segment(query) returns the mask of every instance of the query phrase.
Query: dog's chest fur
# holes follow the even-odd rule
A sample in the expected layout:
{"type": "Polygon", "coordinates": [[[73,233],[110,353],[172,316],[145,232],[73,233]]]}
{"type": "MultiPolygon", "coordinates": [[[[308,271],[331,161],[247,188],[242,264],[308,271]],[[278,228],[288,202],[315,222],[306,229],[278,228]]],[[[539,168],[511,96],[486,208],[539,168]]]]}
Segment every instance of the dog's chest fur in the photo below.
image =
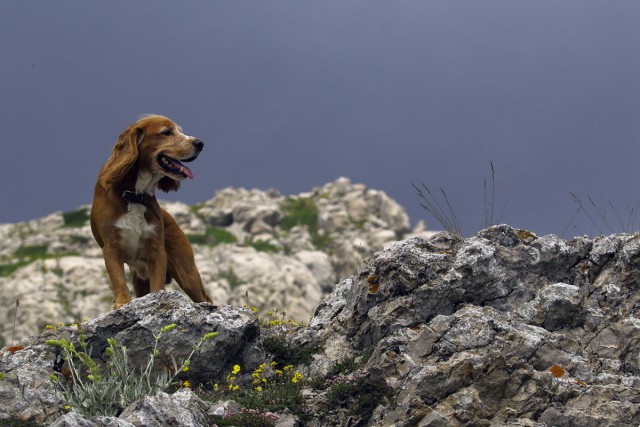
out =
{"type": "Polygon", "coordinates": [[[156,225],[148,223],[144,216],[146,210],[145,206],[137,204],[130,204],[128,212],[117,220],[115,225],[120,231],[120,244],[125,256],[125,261],[129,264],[135,263],[140,257],[140,252],[146,239],[156,234],[156,225]]]}

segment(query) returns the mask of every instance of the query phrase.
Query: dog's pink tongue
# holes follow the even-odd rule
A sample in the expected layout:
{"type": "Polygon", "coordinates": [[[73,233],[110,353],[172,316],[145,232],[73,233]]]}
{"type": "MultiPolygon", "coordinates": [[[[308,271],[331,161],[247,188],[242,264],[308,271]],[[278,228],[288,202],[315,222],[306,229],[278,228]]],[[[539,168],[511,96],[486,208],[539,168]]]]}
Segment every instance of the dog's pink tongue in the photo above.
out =
{"type": "Polygon", "coordinates": [[[180,172],[186,175],[189,179],[193,179],[194,177],[192,171],[186,166],[185,166],[180,162],[174,159],[170,159],[170,161],[176,168],[180,170],[180,172]]]}

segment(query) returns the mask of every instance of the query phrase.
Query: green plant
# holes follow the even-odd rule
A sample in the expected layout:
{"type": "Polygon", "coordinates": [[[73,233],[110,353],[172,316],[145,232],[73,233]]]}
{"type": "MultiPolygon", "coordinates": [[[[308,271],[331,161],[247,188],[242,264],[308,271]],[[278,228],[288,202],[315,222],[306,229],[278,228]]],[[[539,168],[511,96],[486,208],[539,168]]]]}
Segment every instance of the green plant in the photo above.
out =
{"type": "Polygon", "coordinates": [[[315,248],[324,249],[334,240],[326,233],[318,228],[318,219],[319,211],[313,199],[309,198],[294,198],[290,197],[284,203],[282,208],[284,215],[280,225],[284,231],[288,231],[297,226],[305,226],[308,230],[315,248]]]}
{"type": "Polygon", "coordinates": [[[203,234],[191,234],[187,235],[189,241],[193,244],[207,245],[211,246],[215,246],[222,243],[236,243],[237,239],[235,235],[225,229],[211,226],[208,226],[203,234]]]}
{"type": "Polygon", "coordinates": [[[252,373],[252,388],[251,392],[243,394],[238,401],[245,407],[262,410],[275,411],[283,410],[287,408],[293,411],[297,411],[303,402],[303,398],[301,392],[302,380],[303,378],[299,371],[294,370],[293,365],[287,365],[279,370],[277,362],[273,361],[269,364],[263,363],[252,373]]]}
{"type": "Polygon", "coordinates": [[[369,418],[373,410],[387,398],[391,397],[393,390],[379,374],[371,374],[364,376],[358,376],[354,378],[344,377],[330,387],[327,393],[328,403],[330,407],[347,407],[356,416],[369,418]]]}
{"type": "Polygon", "coordinates": [[[48,244],[42,244],[40,245],[33,245],[21,246],[14,252],[13,256],[17,258],[26,258],[32,260],[46,258],[48,249],[48,244]]]}
{"type": "Polygon", "coordinates": [[[248,242],[248,245],[252,247],[257,251],[262,252],[278,252],[282,249],[279,247],[274,245],[267,241],[262,240],[258,240],[254,241],[252,240],[248,242]]]}
{"type": "Polygon", "coordinates": [[[45,341],[47,344],[60,348],[68,366],[72,382],[66,383],[57,375],[52,375],[51,380],[62,393],[67,408],[85,417],[100,416],[117,416],[120,412],[134,401],[146,395],[152,396],[174,384],[177,377],[181,372],[188,370],[191,358],[204,342],[215,337],[217,332],[204,335],[198,343],[194,345],[190,355],[179,363],[172,357],[173,373],[165,371],[157,375],[152,374],[156,358],[159,354],[158,343],[163,334],[175,328],[175,323],[163,327],[158,335],[154,335],[155,342],[147,364],[143,370],[138,372],[130,366],[126,347],[118,344],[114,338],[108,338],[106,352],[110,360],[104,365],[96,363],[91,357],[91,352],[83,332],[79,329],[79,340],[80,350],[76,349],[75,345],[63,338],[45,341]]]}
{"type": "MultiPolygon", "coordinates": [[[[59,258],[65,256],[78,255],[78,252],[69,252],[52,254],[48,252],[48,244],[42,244],[40,245],[33,245],[21,246],[15,251],[8,264],[0,264],[0,276],[8,276],[18,269],[29,264],[34,261],[39,260],[59,258]]],[[[46,267],[42,266],[44,274],[46,267]]]]}
{"type": "Polygon", "coordinates": [[[293,331],[302,326],[292,319],[286,320],[286,312],[282,311],[280,315],[275,310],[268,313],[269,319],[260,319],[262,330],[263,340],[262,340],[265,350],[272,356],[273,360],[282,365],[292,365],[307,364],[311,362],[313,354],[318,352],[319,345],[308,345],[302,346],[293,342],[290,336],[293,331]]]}
{"type": "Polygon", "coordinates": [[[270,416],[268,412],[288,409],[294,412],[300,412],[303,401],[302,390],[302,375],[290,365],[285,366],[279,370],[277,362],[273,361],[269,364],[263,363],[251,373],[252,382],[250,387],[240,386],[238,378],[242,368],[236,364],[226,378],[226,386],[214,385],[214,391],[201,396],[206,399],[215,401],[232,399],[242,406],[241,411],[216,419],[216,425],[273,425],[277,419],[270,416]]]}
{"type": "Polygon", "coordinates": [[[62,213],[64,223],[63,227],[80,227],[84,226],[89,218],[88,209],[84,208],[81,208],[75,211],[65,212],[62,213]]]}
{"type": "Polygon", "coordinates": [[[273,427],[277,424],[278,417],[271,414],[262,413],[261,411],[241,409],[239,413],[230,414],[225,417],[215,417],[215,425],[222,427],[226,426],[261,427],[273,427]]]}

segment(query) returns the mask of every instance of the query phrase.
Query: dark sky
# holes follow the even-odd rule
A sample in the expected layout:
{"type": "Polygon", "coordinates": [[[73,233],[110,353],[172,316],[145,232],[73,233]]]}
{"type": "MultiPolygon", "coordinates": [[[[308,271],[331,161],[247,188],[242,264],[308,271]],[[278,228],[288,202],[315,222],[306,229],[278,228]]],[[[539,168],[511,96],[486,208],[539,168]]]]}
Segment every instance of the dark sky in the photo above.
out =
{"type": "Polygon", "coordinates": [[[626,207],[635,207],[640,199],[640,2],[619,0],[350,1],[20,1],[0,0],[0,95],[2,163],[0,170],[0,223],[33,219],[58,210],[68,211],[90,202],[97,172],[108,156],[119,133],[143,113],[163,113],[206,142],[204,153],[191,167],[196,177],[169,199],[195,203],[211,198],[216,190],[227,186],[281,190],[284,194],[303,192],[342,176],[385,191],[407,208],[413,222],[424,218],[431,229],[441,228],[421,207],[411,183],[425,183],[434,190],[444,188],[467,235],[485,223],[483,182],[491,177],[490,161],[495,167],[495,216],[514,226],[545,234],[576,234],[621,230],[609,203],[616,207],[625,224],[630,217],[626,207]],[[570,191],[606,211],[604,222],[591,210],[594,226],[583,211],[571,222],[577,208],[570,191]]]}

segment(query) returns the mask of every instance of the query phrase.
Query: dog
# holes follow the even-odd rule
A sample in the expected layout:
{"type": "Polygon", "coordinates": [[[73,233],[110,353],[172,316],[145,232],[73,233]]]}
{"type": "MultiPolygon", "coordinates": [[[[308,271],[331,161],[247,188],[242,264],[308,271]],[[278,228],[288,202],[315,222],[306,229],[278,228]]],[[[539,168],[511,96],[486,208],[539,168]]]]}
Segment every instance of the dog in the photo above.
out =
{"type": "Polygon", "coordinates": [[[131,295],[125,279],[124,263],[129,266],[133,288],[137,297],[162,290],[173,278],[194,302],[213,302],[205,290],[195,263],[193,251],[187,238],[171,215],[159,206],[154,192],[159,189],[165,192],[178,190],[182,180],[193,177],[193,173],[184,163],[194,161],[203,149],[205,143],[194,137],[185,135],[177,124],[168,118],[157,115],[147,115],[129,126],[119,137],[110,156],[98,174],[90,216],[91,230],[102,251],[114,298],[112,309],[117,309],[131,301],[131,295]]]}

